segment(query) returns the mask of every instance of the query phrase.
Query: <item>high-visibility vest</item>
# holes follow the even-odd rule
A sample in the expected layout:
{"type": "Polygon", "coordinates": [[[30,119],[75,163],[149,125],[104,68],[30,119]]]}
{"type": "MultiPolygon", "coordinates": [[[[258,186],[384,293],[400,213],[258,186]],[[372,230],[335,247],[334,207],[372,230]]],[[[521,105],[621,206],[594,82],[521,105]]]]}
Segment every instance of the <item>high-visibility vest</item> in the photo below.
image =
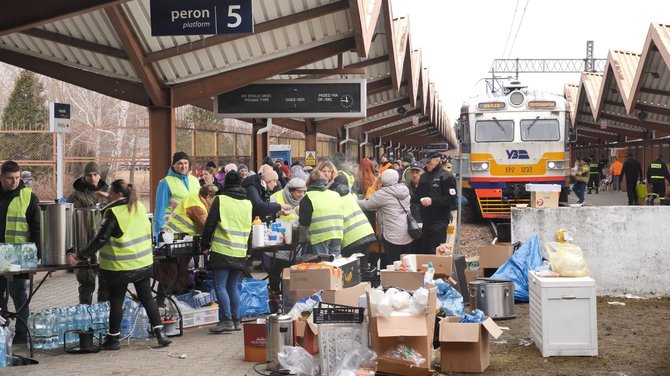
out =
{"type": "Polygon", "coordinates": [[[199,194],[195,195],[190,195],[180,202],[180,203],[166,222],[165,226],[176,233],[185,233],[189,235],[198,235],[198,232],[193,221],[187,216],[187,209],[195,206],[200,207],[207,212],[207,208],[201,200],[199,194]]]}
{"type": "Polygon", "coordinates": [[[339,170],[338,173],[344,175],[347,180],[348,184],[348,186],[350,189],[352,188],[355,181],[354,176],[342,170],[339,170]]]}
{"type": "MultiPolygon", "coordinates": [[[[198,194],[200,189],[200,184],[198,180],[195,176],[188,174],[188,189],[180,178],[175,176],[166,176],[164,179],[167,183],[171,193],[170,199],[173,199],[181,202],[183,200],[189,195],[198,194]]],[[[172,207],[168,204],[165,214],[170,214],[172,211],[172,207]]]]}
{"type": "Polygon", "coordinates": [[[665,176],[659,174],[663,173],[662,172],[662,164],[653,162],[650,165],[650,170],[652,170],[652,174],[657,173],[660,175],[651,175],[649,179],[658,179],[662,181],[665,179],[665,176]]]}
{"type": "Polygon", "coordinates": [[[589,165],[590,169],[590,174],[598,174],[599,172],[599,165],[596,163],[592,163],[589,165]]]}
{"type": "MultiPolygon", "coordinates": [[[[283,190],[279,190],[281,191],[276,192],[271,196],[270,200],[278,203],[282,205],[286,204],[283,193],[283,190]]],[[[290,211],[292,212],[287,215],[280,215],[279,218],[280,220],[285,222],[298,221],[299,217],[295,212],[296,211],[290,211]]]]}
{"type": "Polygon", "coordinates": [[[578,169],[578,172],[575,178],[576,181],[585,182],[583,183],[588,183],[589,179],[589,175],[590,169],[588,165],[580,165],[578,169]]]}
{"type": "Polygon", "coordinates": [[[220,195],[215,198],[219,200],[219,221],[213,235],[211,246],[211,250],[220,254],[234,257],[241,258],[246,256],[248,241],[252,226],[252,204],[250,200],[244,199],[243,200],[235,199],[225,195],[220,195]]]}
{"type": "Polygon", "coordinates": [[[348,194],[341,197],[343,214],[343,235],[342,246],[343,248],[369,235],[374,235],[374,232],[367,218],[360,208],[355,198],[352,194],[348,194]]]}
{"type": "Polygon", "coordinates": [[[617,160],[613,162],[610,168],[610,171],[612,175],[621,175],[623,164],[617,160]]]}
{"type": "Polygon", "coordinates": [[[338,193],[329,190],[319,191],[306,191],[306,194],[312,202],[313,211],[310,225],[308,231],[311,244],[318,244],[333,239],[343,239],[343,220],[342,201],[338,193]]]}
{"type": "Polygon", "coordinates": [[[18,196],[14,197],[11,201],[7,209],[5,229],[5,243],[24,243],[28,241],[29,237],[29,228],[26,217],[26,212],[30,204],[32,189],[27,187],[21,189],[18,196]]]}
{"type": "Polygon", "coordinates": [[[153,258],[151,238],[151,224],[148,218],[145,206],[141,202],[136,202],[134,211],[130,211],[127,204],[117,206],[110,208],[118,223],[119,227],[124,234],[120,237],[111,237],[107,244],[100,249],[98,260],[101,269],[111,271],[130,271],[153,265],[153,258]]]}

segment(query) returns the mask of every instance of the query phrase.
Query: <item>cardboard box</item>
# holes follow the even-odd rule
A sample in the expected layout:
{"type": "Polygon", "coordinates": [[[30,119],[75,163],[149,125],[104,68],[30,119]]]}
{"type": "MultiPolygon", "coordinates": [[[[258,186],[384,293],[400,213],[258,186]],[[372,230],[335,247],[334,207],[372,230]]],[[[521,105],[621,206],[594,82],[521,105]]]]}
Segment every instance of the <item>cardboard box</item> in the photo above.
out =
{"type": "Polygon", "coordinates": [[[320,269],[291,270],[289,274],[290,284],[290,290],[308,290],[317,291],[322,289],[325,290],[337,290],[343,288],[343,282],[341,269],[333,269],[329,267],[325,267],[320,269]]]}
{"type": "Polygon", "coordinates": [[[322,301],[326,303],[330,303],[355,307],[359,307],[359,297],[370,291],[371,287],[370,282],[362,282],[355,286],[338,290],[325,290],[322,295],[322,301]]]}
{"type": "Polygon", "coordinates": [[[354,259],[344,263],[339,262],[339,259],[332,263],[342,270],[342,287],[344,288],[356,286],[361,282],[360,271],[360,259],[354,259]]]}
{"type": "Polygon", "coordinates": [[[494,268],[496,269],[506,262],[512,255],[514,251],[514,246],[510,243],[497,243],[494,245],[479,247],[479,264],[480,268],[494,268]]]}
{"type": "MultiPolygon", "coordinates": [[[[417,272],[427,272],[428,263],[432,261],[435,271],[435,278],[447,277],[451,275],[452,269],[453,260],[452,256],[446,256],[430,254],[417,254],[413,255],[416,259],[417,267],[417,272]]],[[[403,257],[408,255],[401,255],[401,261],[403,257]]]]}
{"type": "Polygon", "coordinates": [[[437,289],[431,288],[429,296],[429,302],[424,316],[392,316],[388,317],[380,316],[375,306],[371,304],[368,296],[368,310],[370,318],[369,326],[371,347],[378,355],[377,371],[391,374],[404,375],[430,375],[430,370],[435,323],[435,309],[437,305],[437,289]],[[401,343],[410,346],[424,357],[425,362],[418,366],[411,362],[389,358],[382,356],[386,351],[401,343]]]}
{"type": "Polygon", "coordinates": [[[474,280],[478,277],[483,277],[484,275],[483,270],[481,269],[475,269],[477,270],[471,269],[466,269],[465,272],[466,283],[468,283],[474,280]]]}
{"type": "Polygon", "coordinates": [[[266,361],[267,354],[266,353],[266,323],[248,322],[243,324],[244,348],[244,360],[251,362],[262,362],[266,361]]]}
{"type": "Polygon", "coordinates": [[[294,327],[296,339],[296,346],[299,346],[303,348],[312,355],[319,353],[318,333],[318,329],[317,325],[313,323],[300,320],[296,320],[294,323],[294,327]]]}
{"type": "Polygon", "coordinates": [[[492,319],[488,317],[483,323],[459,323],[459,317],[446,317],[440,321],[439,334],[441,357],[441,372],[483,372],[490,364],[490,355],[489,334],[497,339],[503,332],[492,319]]]}
{"type": "Polygon", "coordinates": [[[560,192],[540,192],[542,191],[535,192],[531,192],[530,204],[532,208],[536,208],[540,209],[547,208],[558,208],[558,203],[560,192]]]}
{"type": "Polygon", "coordinates": [[[424,272],[407,272],[383,270],[380,273],[381,285],[401,288],[405,290],[415,290],[418,288],[423,287],[424,283],[424,272]]]}

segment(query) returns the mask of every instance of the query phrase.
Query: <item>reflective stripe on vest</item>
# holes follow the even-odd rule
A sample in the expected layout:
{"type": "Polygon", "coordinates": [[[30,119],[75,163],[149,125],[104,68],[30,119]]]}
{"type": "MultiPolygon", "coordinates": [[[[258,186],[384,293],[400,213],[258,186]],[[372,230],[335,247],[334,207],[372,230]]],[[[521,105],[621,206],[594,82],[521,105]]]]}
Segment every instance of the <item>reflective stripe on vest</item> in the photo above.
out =
{"type": "Polygon", "coordinates": [[[32,189],[27,187],[21,189],[18,196],[14,197],[8,205],[6,218],[5,243],[24,243],[28,241],[29,237],[29,227],[25,215],[30,204],[32,189]]]}
{"type": "Polygon", "coordinates": [[[151,225],[147,215],[146,209],[142,203],[137,201],[135,209],[131,212],[126,204],[113,207],[110,209],[115,217],[123,234],[120,238],[111,237],[110,241],[100,250],[98,259],[101,269],[112,271],[131,271],[152,265],[153,259],[151,240],[151,225]]]}
{"type": "Polygon", "coordinates": [[[242,200],[236,199],[223,195],[219,195],[214,199],[219,200],[219,220],[212,239],[211,250],[220,254],[240,258],[245,257],[247,252],[248,239],[251,232],[252,224],[252,205],[251,201],[246,199],[242,200]]]}
{"type": "MultiPolygon", "coordinates": [[[[286,215],[280,215],[279,218],[280,220],[285,222],[298,221],[299,217],[293,210],[290,214],[286,215]]],[[[281,205],[286,204],[283,194],[283,190],[274,193],[271,197],[272,202],[274,197],[275,201],[281,205]]]]}
{"type": "Polygon", "coordinates": [[[318,244],[333,239],[342,239],[344,226],[342,210],[342,201],[338,193],[328,190],[323,191],[310,191],[306,192],[312,203],[313,211],[311,221],[309,228],[310,244],[318,244]]]}
{"type": "MultiPolygon", "coordinates": [[[[170,200],[175,200],[180,201],[184,200],[187,196],[199,193],[200,185],[198,180],[195,176],[188,174],[188,189],[180,178],[175,176],[166,176],[164,179],[167,183],[170,190],[171,194],[170,200]]],[[[172,213],[172,208],[169,202],[166,210],[166,214],[172,213]]]]}
{"type": "Polygon", "coordinates": [[[597,171],[599,170],[598,167],[600,165],[596,164],[590,164],[589,166],[591,170],[590,173],[591,174],[596,174],[600,173],[597,171]]]}
{"type": "Polygon", "coordinates": [[[360,208],[354,196],[350,194],[348,194],[341,198],[342,200],[344,219],[343,225],[344,225],[342,245],[343,248],[366,236],[375,234],[367,218],[360,208]]]}
{"type": "Polygon", "coordinates": [[[187,196],[177,207],[164,225],[176,233],[185,233],[191,235],[197,235],[198,233],[194,223],[187,215],[187,209],[198,206],[205,211],[208,211],[200,198],[199,194],[187,196]]]}

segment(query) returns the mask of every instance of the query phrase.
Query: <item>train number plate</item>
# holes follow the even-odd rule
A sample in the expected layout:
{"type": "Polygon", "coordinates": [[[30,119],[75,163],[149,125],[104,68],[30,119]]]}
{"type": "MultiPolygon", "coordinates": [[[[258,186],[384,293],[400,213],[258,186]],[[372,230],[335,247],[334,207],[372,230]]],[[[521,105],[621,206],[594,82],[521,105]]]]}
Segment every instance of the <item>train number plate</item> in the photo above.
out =
{"type": "Polygon", "coordinates": [[[506,175],[531,175],[535,172],[533,166],[504,166],[504,171],[506,175]]]}

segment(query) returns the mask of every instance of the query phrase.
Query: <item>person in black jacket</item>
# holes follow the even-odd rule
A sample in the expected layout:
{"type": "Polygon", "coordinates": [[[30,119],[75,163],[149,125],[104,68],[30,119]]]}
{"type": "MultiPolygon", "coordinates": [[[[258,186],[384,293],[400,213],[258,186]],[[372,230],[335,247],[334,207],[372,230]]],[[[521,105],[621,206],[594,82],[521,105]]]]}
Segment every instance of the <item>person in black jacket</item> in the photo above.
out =
{"type": "Polygon", "coordinates": [[[421,203],[420,211],[423,222],[422,235],[419,241],[416,252],[420,253],[433,254],[439,245],[446,242],[446,230],[451,218],[451,210],[457,203],[457,192],[456,181],[453,175],[444,169],[440,164],[440,153],[433,152],[421,161],[425,164],[424,174],[420,177],[418,185],[411,196],[411,203],[421,203]]]}
{"type": "Polygon", "coordinates": [[[637,183],[642,181],[643,177],[643,173],[641,165],[638,161],[634,159],[632,153],[628,153],[627,158],[623,165],[621,173],[621,180],[626,182],[626,189],[628,200],[628,205],[637,205],[638,203],[637,192],[636,187],[637,183]]]}
{"type": "MultiPolygon", "coordinates": [[[[41,258],[40,247],[40,217],[39,200],[30,188],[26,188],[20,177],[20,170],[18,164],[13,161],[5,161],[0,169],[0,243],[18,243],[33,242],[37,246],[38,258],[41,258]],[[27,233],[22,227],[21,223],[27,223],[27,233]],[[26,220],[12,220],[8,217],[15,217],[26,220]],[[25,207],[25,212],[19,209],[25,207]]],[[[23,307],[17,314],[16,332],[13,343],[27,343],[27,329],[26,325],[29,315],[29,303],[26,289],[27,285],[28,274],[20,274],[14,276],[9,286],[9,294],[13,301],[16,310],[23,307]]],[[[3,316],[7,313],[4,309],[7,304],[5,300],[8,281],[6,277],[0,277],[0,306],[3,310],[3,316]]]]}
{"type": "Polygon", "coordinates": [[[287,204],[281,204],[274,202],[270,202],[270,196],[275,192],[279,190],[278,183],[278,174],[270,167],[264,164],[257,174],[248,177],[242,181],[242,187],[245,188],[247,198],[252,202],[253,208],[253,217],[259,216],[262,221],[267,222],[272,222],[275,218],[277,213],[283,210],[288,213],[293,208],[287,204]]]}
{"type": "Polygon", "coordinates": [[[670,174],[668,171],[667,165],[662,160],[663,156],[659,154],[655,160],[649,164],[647,171],[647,183],[651,185],[653,194],[649,198],[649,204],[653,205],[655,198],[663,198],[666,192],[665,185],[666,180],[670,181],[670,174]]]}

